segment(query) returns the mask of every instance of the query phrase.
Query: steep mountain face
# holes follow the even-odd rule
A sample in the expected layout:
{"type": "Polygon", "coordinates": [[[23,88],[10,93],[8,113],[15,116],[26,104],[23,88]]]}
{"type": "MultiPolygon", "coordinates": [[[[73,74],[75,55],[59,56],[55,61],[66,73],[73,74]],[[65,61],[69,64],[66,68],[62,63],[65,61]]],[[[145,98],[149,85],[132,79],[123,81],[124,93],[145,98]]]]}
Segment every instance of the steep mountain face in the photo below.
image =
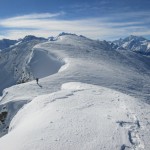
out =
{"type": "Polygon", "coordinates": [[[149,55],[150,53],[150,40],[148,40],[140,36],[134,36],[132,35],[124,39],[120,39],[112,42],[114,43],[113,47],[119,49],[124,49],[133,51],[138,53],[145,54],[149,55]]]}
{"type": "Polygon", "coordinates": [[[6,49],[6,48],[10,47],[10,46],[15,44],[16,42],[17,44],[17,40],[15,40],[3,39],[4,40],[0,40],[0,50],[6,49]]]}
{"type": "Polygon", "coordinates": [[[1,82],[0,89],[0,95],[2,94],[2,90],[7,87],[8,87],[17,83],[22,83],[27,81],[32,80],[33,76],[31,72],[29,70],[28,61],[29,61],[33,51],[32,49],[36,44],[47,41],[43,38],[38,38],[31,36],[27,36],[15,45],[12,46],[0,52],[0,69],[1,67],[0,76],[0,84],[1,82]]]}

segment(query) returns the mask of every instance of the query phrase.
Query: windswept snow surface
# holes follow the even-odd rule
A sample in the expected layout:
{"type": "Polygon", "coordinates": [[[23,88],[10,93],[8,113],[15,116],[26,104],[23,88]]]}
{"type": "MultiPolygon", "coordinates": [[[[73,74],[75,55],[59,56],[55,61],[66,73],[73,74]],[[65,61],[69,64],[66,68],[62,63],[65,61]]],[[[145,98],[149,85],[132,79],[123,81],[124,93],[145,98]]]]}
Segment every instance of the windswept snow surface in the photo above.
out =
{"type": "Polygon", "coordinates": [[[110,45],[106,42],[93,41],[82,36],[70,35],[59,35],[56,40],[36,45],[33,49],[32,54],[28,60],[29,67],[36,76],[39,75],[45,78],[39,79],[39,85],[34,81],[13,86],[4,90],[0,103],[1,107],[9,106],[8,104],[13,105],[19,101],[24,102],[21,109],[17,106],[15,113],[8,118],[5,112],[9,114],[13,111],[12,107],[8,107],[7,111],[2,109],[0,115],[5,125],[0,125],[1,132],[5,131],[5,135],[0,138],[0,149],[5,150],[65,150],[104,150],[124,150],[128,149],[135,150],[150,150],[150,121],[150,108],[149,104],[150,82],[150,59],[146,57],[127,50],[117,51],[112,50],[110,45]],[[52,67],[53,73],[47,72],[48,64],[52,67]],[[46,68],[38,67],[43,63],[46,68]],[[48,73],[50,76],[45,77],[48,73]]]}

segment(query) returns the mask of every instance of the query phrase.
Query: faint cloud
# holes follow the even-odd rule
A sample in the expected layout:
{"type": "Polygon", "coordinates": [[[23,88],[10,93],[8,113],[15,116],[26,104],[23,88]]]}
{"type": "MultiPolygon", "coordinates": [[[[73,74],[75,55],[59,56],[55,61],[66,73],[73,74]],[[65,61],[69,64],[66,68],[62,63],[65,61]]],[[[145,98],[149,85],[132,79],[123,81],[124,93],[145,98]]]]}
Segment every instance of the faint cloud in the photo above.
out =
{"type": "Polygon", "coordinates": [[[66,13],[62,11],[58,13],[41,13],[39,14],[37,13],[25,15],[14,17],[8,19],[10,20],[14,20],[12,21],[16,20],[29,19],[43,19],[56,17],[61,16],[65,14],[66,13]]]}

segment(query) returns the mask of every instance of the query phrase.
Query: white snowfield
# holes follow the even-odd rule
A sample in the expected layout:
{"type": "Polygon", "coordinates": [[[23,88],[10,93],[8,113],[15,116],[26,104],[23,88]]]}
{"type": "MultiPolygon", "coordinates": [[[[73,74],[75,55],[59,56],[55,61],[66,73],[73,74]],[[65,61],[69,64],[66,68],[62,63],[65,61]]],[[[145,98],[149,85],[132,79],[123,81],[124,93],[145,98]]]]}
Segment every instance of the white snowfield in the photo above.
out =
{"type": "Polygon", "coordinates": [[[33,76],[39,77],[39,84],[33,81],[13,86],[4,90],[1,98],[0,105],[1,112],[0,117],[1,121],[3,113],[4,122],[0,122],[0,150],[150,150],[150,144],[150,95],[150,58],[135,53],[130,51],[112,51],[107,42],[94,41],[86,38],[74,35],[63,35],[58,37],[56,41],[51,41],[36,45],[29,54],[26,66],[33,76]]]}

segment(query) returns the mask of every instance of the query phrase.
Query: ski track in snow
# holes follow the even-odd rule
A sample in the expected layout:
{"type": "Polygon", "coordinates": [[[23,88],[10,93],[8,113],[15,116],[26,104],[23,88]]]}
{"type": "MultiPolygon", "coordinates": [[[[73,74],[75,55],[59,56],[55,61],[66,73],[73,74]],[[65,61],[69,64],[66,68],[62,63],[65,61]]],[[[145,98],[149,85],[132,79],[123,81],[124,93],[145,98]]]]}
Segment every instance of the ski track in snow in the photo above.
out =
{"type": "MultiPolygon", "coordinates": [[[[5,132],[1,134],[0,143],[0,149],[7,150],[16,150],[17,147],[20,150],[32,149],[33,150],[56,150],[60,149],[77,150],[81,149],[84,150],[102,149],[107,150],[149,150],[150,146],[148,142],[150,139],[148,134],[150,131],[149,124],[149,118],[150,114],[149,109],[149,105],[139,101],[139,100],[128,95],[116,91],[117,86],[121,88],[121,85],[117,80],[115,72],[120,71],[119,74],[121,81],[125,81],[123,77],[127,75],[124,69],[121,65],[116,67],[114,73],[112,69],[111,65],[106,63],[104,56],[107,58],[107,54],[103,53],[100,61],[95,54],[91,54],[89,49],[84,45],[83,49],[88,49],[82,54],[79,49],[78,53],[73,52],[74,49],[83,45],[77,39],[78,46],[73,48],[69,45],[72,39],[67,39],[66,44],[61,45],[65,38],[60,37],[60,43],[55,42],[50,44],[49,42],[35,46],[32,56],[28,62],[34,76],[44,77],[46,78],[40,79],[40,87],[36,85],[35,81],[19,85],[14,86],[5,90],[1,100],[0,106],[6,105],[8,107],[9,121],[7,117],[6,125],[2,127],[0,123],[1,130],[5,130],[5,132]],[[102,80],[106,81],[109,76],[108,84],[118,82],[111,87],[105,88],[107,84],[102,82],[99,82],[99,78],[95,79],[99,74],[102,79],[105,75],[107,77],[102,80]],[[87,51],[91,58],[86,63],[91,69],[89,73],[84,62],[86,59],[87,51]],[[96,61],[99,62],[100,70],[95,70],[94,66],[96,61]],[[54,66],[51,70],[47,71],[49,66],[42,67],[49,63],[54,66]],[[111,81],[110,73],[115,76],[111,81]],[[93,71],[98,71],[95,78],[93,71]],[[69,56],[67,52],[70,54],[74,53],[75,58],[71,55],[69,56]],[[17,101],[22,101],[22,103],[17,105],[17,101]],[[81,67],[81,72],[75,71],[80,69],[78,68],[81,67]],[[41,56],[39,62],[35,61],[41,56]],[[15,110],[11,108],[16,104],[15,110]],[[67,47],[69,51],[63,51],[67,47]],[[42,74],[39,70],[43,70],[44,74],[42,74]],[[45,62],[41,65],[40,61],[45,62]],[[78,56],[78,60],[74,59],[78,56]],[[99,84],[97,86],[91,84],[99,84]],[[49,55],[45,57],[49,52],[49,55]],[[82,79],[84,83],[81,83],[82,79]]],[[[143,81],[137,82],[133,82],[131,88],[135,93],[133,95],[140,94],[133,89],[137,86],[134,83],[140,84],[146,81],[142,78],[143,81]]],[[[133,71],[131,65],[137,65],[129,62],[129,71],[132,75],[138,68],[133,71]]],[[[134,80],[133,79],[122,83],[124,89],[130,85],[124,85],[124,84],[134,80]]],[[[141,92],[147,92],[148,86],[141,90],[144,90],[141,92]]],[[[134,79],[136,81],[142,76],[139,73],[139,78],[138,77],[134,79]]],[[[88,40],[89,44],[92,41],[88,40]]],[[[116,65],[114,61],[110,60],[116,65]]]]}

